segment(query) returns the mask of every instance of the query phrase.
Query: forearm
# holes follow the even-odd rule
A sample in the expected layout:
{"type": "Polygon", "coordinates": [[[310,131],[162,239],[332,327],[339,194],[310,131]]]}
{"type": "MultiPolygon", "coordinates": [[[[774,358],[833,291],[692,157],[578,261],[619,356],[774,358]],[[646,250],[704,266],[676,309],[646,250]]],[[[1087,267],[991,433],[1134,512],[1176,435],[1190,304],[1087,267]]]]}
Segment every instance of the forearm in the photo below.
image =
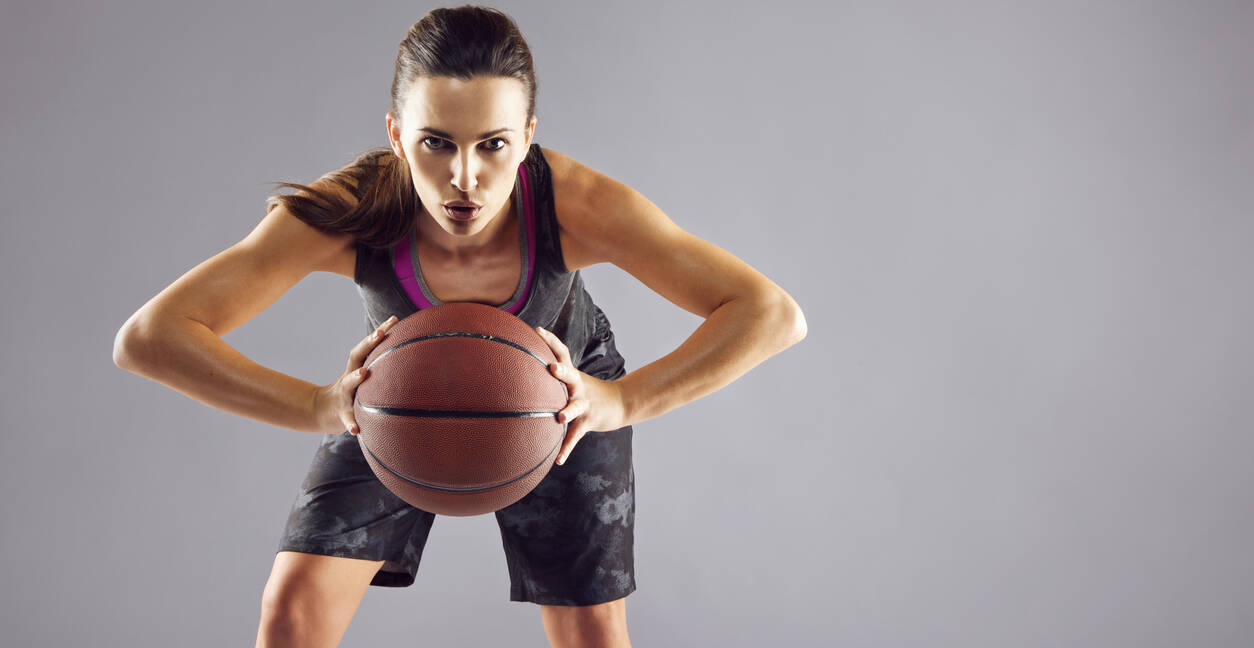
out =
{"type": "Polygon", "coordinates": [[[203,324],[186,318],[178,317],[142,326],[119,343],[124,347],[118,355],[120,367],[170,387],[202,403],[227,412],[280,427],[306,432],[318,431],[313,405],[313,395],[318,386],[257,364],[227,344],[203,324]]]}
{"type": "Polygon", "coordinates": [[[743,298],[731,300],[718,308],[674,351],[653,362],[628,373],[615,381],[622,393],[627,424],[648,420],[721,389],[769,357],[796,343],[804,336],[804,320],[791,300],[769,300],[743,298]]]}

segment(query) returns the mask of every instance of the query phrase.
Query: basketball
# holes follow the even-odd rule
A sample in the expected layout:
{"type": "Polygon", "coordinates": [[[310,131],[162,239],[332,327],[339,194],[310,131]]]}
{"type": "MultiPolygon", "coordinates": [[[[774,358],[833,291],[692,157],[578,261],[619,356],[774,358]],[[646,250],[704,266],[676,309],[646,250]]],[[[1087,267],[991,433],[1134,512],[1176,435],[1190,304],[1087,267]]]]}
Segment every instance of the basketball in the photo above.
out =
{"type": "Polygon", "coordinates": [[[557,422],[556,414],[568,403],[567,385],[552,375],[548,365],[558,360],[541,336],[521,319],[499,308],[477,303],[454,302],[423,309],[395,323],[363,362],[369,373],[356,389],[353,412],[360,431],[357,437],[366,460],[376,476],[394,494],[418,509],[441,515],[470,516],[497,511],[523,498],[549,473],[566,434],[566,424],[557,422]]]}

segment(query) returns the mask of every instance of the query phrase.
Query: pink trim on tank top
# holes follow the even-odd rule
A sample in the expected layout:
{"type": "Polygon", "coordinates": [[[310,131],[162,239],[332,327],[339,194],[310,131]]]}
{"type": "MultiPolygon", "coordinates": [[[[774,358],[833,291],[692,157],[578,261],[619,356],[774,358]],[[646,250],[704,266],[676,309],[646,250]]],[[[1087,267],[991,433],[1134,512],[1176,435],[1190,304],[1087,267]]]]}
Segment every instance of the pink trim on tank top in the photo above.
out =
{"type": "MultiPolygon", "coordinates": [[[[519,164],[519,172],[525,216],[524,223],[528,253],[528,264],[522,293],[511,307],[506,311],[516,315],[526,303],[530,291],[536,258],[536,233],[534,209],[530,186],[523,164],[519,164]]],[[[430,308],[434,305],[426,298],[419,286],[413,272],[413,264],[410,253],[409,238],[407,237],[395,245],[394,252],[394,271],[406,293],[417,308],[422,309],[430,308]]]]}

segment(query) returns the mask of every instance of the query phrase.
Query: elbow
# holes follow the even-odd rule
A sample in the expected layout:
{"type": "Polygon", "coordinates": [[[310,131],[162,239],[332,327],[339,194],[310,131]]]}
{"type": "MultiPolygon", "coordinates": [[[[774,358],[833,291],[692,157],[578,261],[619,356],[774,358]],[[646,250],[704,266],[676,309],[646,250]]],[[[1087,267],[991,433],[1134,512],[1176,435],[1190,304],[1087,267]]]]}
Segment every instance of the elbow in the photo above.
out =
{"type": "Polygon", "coordinates": [[[795,345],[805,338],[807,333],[807,324],[802,310],[794,302],[792,307],[788,309],[788,313],[785,320],[791,323],[789,329],[791,333],[789,340],[788,346],[795,345]]]}
{"type": "Polygon", "coordinates": [[[763,344],[775,347],[773,353],[781,351],[801,341],[807,335],[807,322],[801,308],[791,296],[781,289],[775,289],[738,302],[739,297],[723,303],[740,303],[751,310],[749,316],[757,323],[763,339],[763,344]]]}
{"type": "Polygon", "coordinates": [[[784,348],[794,345],[804,339],[807,333],[807,324],[803,311],[793,298],[785,292],[779,291],[775,297],[770,300],[774,309],[777,314],[775,320],[775,327],[783,338],[784,348]]]}
{"type": "Polygon", "coordinates": [[[132,359],[131,348],[135,345],[132,337],[126,327],[122,327],[115,336],[112,353],[114,363],[117,367],[128,370],[132,365],[132,359]]]}
{"type": "Polygon", "coordinates": [[[114,363],[117,367],[134,373],[139,365],[139,357],[141,356],[144,343],[142,337],[134,327],[125,324],[115,335],[112,353],[114,363]]]}
{"type": "Polygon", "coordinates": [[[799,342],[807,336],[807,323],[802,309],[788,293],[780,290],[777,300],[777,307],[781,312],[782,330],[788,331],[787,340],[787,346],[791,346],[799,342]]]}
{"type": "Polygon", "coordinates": [[[149,352],[150,340],[154,339],[154,328],[160,320],[147,314],[144,309],[140,309],[128,318],[121,326],[115,335],[112,352],[114,364],[118,367],[134,373],[141,367],[143,358],[149,352]]]}
{"type": "Polygon", "coordinates": [[[803,313],[798,305],[794,310],[793,318],[794,324],[794,336],[792,340],[792,344],[796,344],[805,338],[807,333],[807,324],[803,313]]]}

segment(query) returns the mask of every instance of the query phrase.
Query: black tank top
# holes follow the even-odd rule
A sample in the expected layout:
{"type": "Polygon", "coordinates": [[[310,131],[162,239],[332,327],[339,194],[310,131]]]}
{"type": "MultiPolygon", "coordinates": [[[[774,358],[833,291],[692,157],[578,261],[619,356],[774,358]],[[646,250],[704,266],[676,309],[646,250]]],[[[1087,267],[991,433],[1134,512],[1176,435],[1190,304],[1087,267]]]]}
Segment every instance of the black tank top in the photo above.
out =
{"type": "MultiPolygon", "coordinates": [[[[533,142],[524,161],[519,166],[513,196],[519,226],[522,269],[520,281],[511,298],[503,304],[490,304],[517,316],[532,327],[540,326],[558,336],[568,346],[574,366],[587,373],[606,379],[620,377],[625,371],[623,360],[615,348],[609,321],[585,289],[579,271],[568,272],[561,252],[550,168],[539,145],[533,142]]],[[[367,334],[382,322],[394,314],[400,320],[420,310],[440,303],[425,282],[417,258],[417,227],[411,227],[409,235],[390,249],[376,249],[357,244],[354,280],[365,306],[367,334]]]]}

